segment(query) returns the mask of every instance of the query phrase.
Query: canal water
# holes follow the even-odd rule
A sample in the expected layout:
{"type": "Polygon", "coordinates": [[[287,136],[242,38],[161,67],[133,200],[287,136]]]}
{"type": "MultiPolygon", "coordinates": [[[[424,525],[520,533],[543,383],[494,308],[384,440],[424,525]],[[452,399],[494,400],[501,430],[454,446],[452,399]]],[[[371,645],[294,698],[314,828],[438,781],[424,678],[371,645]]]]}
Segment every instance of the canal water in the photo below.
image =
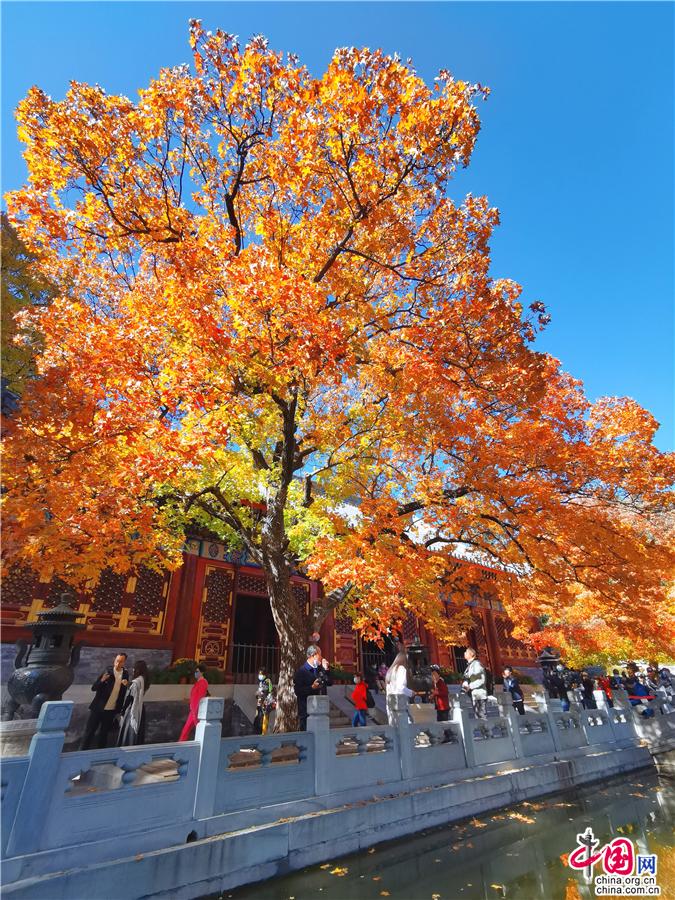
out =
{"type": "Polygon", "coordinates": [[[284,876],[220,894],[221,900],[379,900],[384,897],[395,900],[577,900],[595,897],[580,874],[567,867],[567,856],[576,848],[576,837],[590,825],[602,845],[616,837],[627,837],[636,844],[636,853],[657,854],[657,879],[663,900],[675,900],[675,781],[659,777],[651,769],[576,790],[549,796],[386,843],[284,876]]]}

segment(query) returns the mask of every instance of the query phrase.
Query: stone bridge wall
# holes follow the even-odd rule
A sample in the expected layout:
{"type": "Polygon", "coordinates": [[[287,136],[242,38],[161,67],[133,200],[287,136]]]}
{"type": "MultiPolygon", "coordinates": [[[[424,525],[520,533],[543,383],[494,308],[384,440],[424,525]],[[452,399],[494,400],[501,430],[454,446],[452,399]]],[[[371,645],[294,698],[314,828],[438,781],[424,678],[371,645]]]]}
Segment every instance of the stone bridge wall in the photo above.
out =
{"type": "Polygon", "coordinates": [[[616,691],[614,708],[562,710],[559,703],[541,695],[538,709],[520,716],[506,703],[486,720],[478,720],[462,699],[454,705],[452,722],[423,724],[410,722],[403,697],[396,711],[396,724],[330,730],[328,697],[310,697],[307,733],[221,738],[224,699],[213,697],[202,700],[195,741],[63,754],[64,735],[73,709],[69,701],[44,704],[28,756],[5,760],[2,769],[3,898],[87,897],[92,898],[198,897],[354,851],[372,844],[529,798],[652,764],[649,745],[663,752],[675,750],[675,713],[666,701],[655,705],[654,718],[637,719],[624,693],[616,691]]]}

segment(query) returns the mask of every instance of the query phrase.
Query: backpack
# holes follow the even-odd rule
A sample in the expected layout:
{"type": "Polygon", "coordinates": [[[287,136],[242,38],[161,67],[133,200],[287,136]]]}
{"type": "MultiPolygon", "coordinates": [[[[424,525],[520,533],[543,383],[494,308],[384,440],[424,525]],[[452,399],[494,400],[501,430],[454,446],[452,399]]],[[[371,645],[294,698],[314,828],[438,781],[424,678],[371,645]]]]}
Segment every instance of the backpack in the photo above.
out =
{"type": "Polygon", "coordinates": [[[366,691],[366,703],[368,708],[374,708],[376,704],[373,696],[369,688],[366,691]]]}

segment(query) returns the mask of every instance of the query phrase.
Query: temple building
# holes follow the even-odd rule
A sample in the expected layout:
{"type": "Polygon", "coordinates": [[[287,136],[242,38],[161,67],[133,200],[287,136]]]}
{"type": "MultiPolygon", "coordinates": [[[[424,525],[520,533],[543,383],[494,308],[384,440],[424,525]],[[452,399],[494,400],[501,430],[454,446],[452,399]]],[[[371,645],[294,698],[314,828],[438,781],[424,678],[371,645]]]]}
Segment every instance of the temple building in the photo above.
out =
{"type": "MultiPolygon", "coordinates": [[[[143,656],[151,667],[161,668],[180,658],[195,659],[221,671],[226,682],[245,683],[253,681],[260,666],[275,674],[278,670],[279,657],[278,642],[261,569],[248,560],[245,552],[233,552],[219,542],[194,538],[186,542],[182,568],[162,574],[141,568],[133,577],[105,571],[93,593],[77,595],[86,630],[81,633],[93,671],[116,651],[126,650],[134,659],[143,656]]],[[[466,638],[493,672],[498,674],[506,663],[536,677],[536,653],[512,636],[512,626],[499,599],[499,572],[467,562],[475,576],[471,588],[472,627],[466,638]]],[[[65,586],[59,579],[41,580],[28,570],[14,570],[4,579],[2,605],[3,682],[14,656],[14,641],[30,636],[24,624],[35,619],[38,612],[56,604],[65,586]]],[[[396,649],[393,639],[383,647],[362,640],[352,627],[349,619],[329,615],[321,629],[321,648],[332,664],[350,672],[367,672],[380,662],[390,662],[396,649]]],[[[463,670],[463,645],[450,648],[438,641],[415,616],[409,615],[399,636],[407,643],[426,646],[429,662],[455,670],[463,670]]],[[[298,575],[292,581],[297,599],[308,608],[321,594],[321,584],[298,575]]]]}

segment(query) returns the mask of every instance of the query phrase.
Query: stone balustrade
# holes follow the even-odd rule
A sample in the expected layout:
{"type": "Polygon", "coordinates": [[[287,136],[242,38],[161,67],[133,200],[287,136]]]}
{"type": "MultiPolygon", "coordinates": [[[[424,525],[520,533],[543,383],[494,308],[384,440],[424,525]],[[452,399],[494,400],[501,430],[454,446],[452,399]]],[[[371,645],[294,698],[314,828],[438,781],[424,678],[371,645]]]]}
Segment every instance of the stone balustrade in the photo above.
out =
{"type": "MultiPolygon", "coordinates": [[[[308,732],[221,738],[222,698],[202,699],[195,741],[62,753],[73,704],[66,701],[44,703],[27,756],[7,759],[2,766],[2,836],[4,894],[9,897],[67,896],[53,887],[67,877],[72,896],[110,896],[85,879],[85,870],[125,871],[125,860],[160,854],[178,854],[181,848],[218,838],[240,848],[228,852],[227,872],[218,871],[218,888],[263,876],[248,871],[259,851],[248,840],[252,829],[264,828],[268,842],[279,824],[323,813],[302,826],[313,850],[294,851],[289,831],[284,858],[301,862],[333,855],[328,828],[335,827],[352,836],[349,848],[358,849],[360,828],[367,829],[369,842],[414,830],[419,809],[428,810],[429,821],[438,824],[466,814],[470,797],[476,810],[498,804],[504,791],[524,797],[651,763],[647,744],[662,752],[675,749],[675,713],[665,700],[653,705],[655,715],[648,719],[635,714],[624,692],[616,691],[612,708],[601,694],[597,710],[586,710],[574,702],[569,710],[542,692],[523,716],[501,697],[486,719],[477,718],[470,703],[460,694],[448,722],[411,722],[405,698],[394,698],[394,724],[330,729],[328,697],[308,698],[308,732]],[[395,799],[385,817],[373,807],[383,795],[395,799]],[[352,810],[366,803],[370,812],[358,815],[352,810]],[[507,787],[496,787],[504,777],[511,779],[507,787]]],[[[186,897],[209,893],[212,883],[201,870],[194,879],[177,865],[173,885],[165,887],[186,897]],[[194,894],[185,886],[195,881],[194,894]]],[[[115,883],[115,897],[146,896],[148,885],[115,883]]]]}

